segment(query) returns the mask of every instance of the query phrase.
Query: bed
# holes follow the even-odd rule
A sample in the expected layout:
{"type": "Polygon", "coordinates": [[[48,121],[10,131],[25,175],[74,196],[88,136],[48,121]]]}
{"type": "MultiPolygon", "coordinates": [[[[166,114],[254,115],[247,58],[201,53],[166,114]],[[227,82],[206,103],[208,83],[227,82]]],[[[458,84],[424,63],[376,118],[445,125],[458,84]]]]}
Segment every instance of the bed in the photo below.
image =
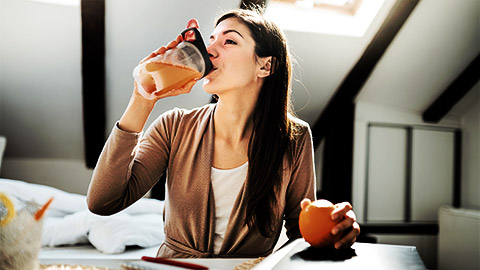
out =
{"type": "Polygon", "coordinates": [[[49,264],[55,262],[82,261],[86,263],[93,261],[104,261],[101,265],[108,266],[108,262],[114,260],[126,260],[139,259],[143,256],[155,256],[157,249],[165,239],[163,228],[163,212],[164,202],[157,199],[143,198],[122,212],[107,217],[95,215],[88,211],[86,203],[86,196],[67,192],[47,186],[29,183],[22,181],[0,178],[0,191],[10,197],[16,209],[26,202],[35,202],[41,205],[53,197],[53,201],[43,217],[43,224],[41,242],[42,247],[39,253],[40,264],[49,264]]]}
{"type": "MultiPolygon", "coordinates": [[[[144,256],[155,257],[158,247],[164,242],[163,217],[164,201],[150,198],[143,198],[121,212],[111,216],[105,217],[92,214],[87,208],[85,195],[70,193],[48,186],[29,183],[22,181],[0,178],[0,191],[8,195],[14,203],[16,208],[26,202],[35,202],[41,206],[52,197],[54,198],[43,219],[41,246],[38,257],[41,269],[63,269],[90,270],[119,269],[122,263],[139,260],[144,256]]],[[[201,264],[209,265],[210,269],[250,269],[260,260],[242,259],[229,259],[227,260],[211,260],[205,261],[199,260],[201,264]]],[[[288,240],[284,231],[275,250],[288,240]]]]}

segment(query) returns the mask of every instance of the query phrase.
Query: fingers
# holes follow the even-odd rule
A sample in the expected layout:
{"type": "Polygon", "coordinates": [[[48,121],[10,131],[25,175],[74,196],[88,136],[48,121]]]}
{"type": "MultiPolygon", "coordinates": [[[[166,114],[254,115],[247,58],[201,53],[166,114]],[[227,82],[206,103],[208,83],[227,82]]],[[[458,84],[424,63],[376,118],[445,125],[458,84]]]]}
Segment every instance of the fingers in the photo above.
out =
{"type": "Polygon", "coordinates": [[[355,242],[357,237],[360,233],[360,227],[358,223],[354,222],[351,226],[350,230],[347,230],[345,234],[343,236],[339,241],[335,243],[335,248],[338,249],[343,248],[347,248],[353,245],[354,241],[355,242]]]}
{"type": "Polygon", "coordinates": [[[360,226],[356,221],[356,217],[355,213],[351,209],[351,205],[348,203],[339,204],[337,208],[332,215],[334,218],[338,219],[342,218],[343,220],[338,223],[331,231],[332,235],[343,234],[342,238],[337,242],[335,244],[335,248],[339,249],[340,248],[344,248],[349,247],[355,242],[357,237],[360,233],[360,226]],[[339,215],[345,212],[348,211],[343,215],[339,215]]]}
{"type": "MultiPolygon", "coordinates": [[[[183,41],[183,39],[182,35],[178,35],[175,40],[172,41],[165,46],[160,47],[154,51],[146,57],[140,61],[140,64],[148,60],[166,52],[168,50],[176,47],[179,43],[183,41]]],[[[199,24],[197,20],[193,18],[189,20],[187,24],[187,28],[199,28],[199,24]]],[[[194,40],[195,36],[193,32],[188,32],[186,35],[186,39],[189,40],[194,40]]]]}
{"type": "Polygon", "coordinates": [[[180,90],[182,93],[182,94],[187,93],[189,93],[192,89],[194,85],[197,81],[198,80],[195,80],[191,81],[183,86],[180,90]]]}
{"type": "Polygon", "coordinates": [[[146,57],[140,61],[140,64],[144,63],[145,61],[149,61],[148,60],[157,56],[164,53],[164,52],[168,50],[167,49],[166,47],[161,47],[157,49],[151,53],[146,57]]]}
{"type": "Polygon", "coordinates": [[[183,41],[183,39],[182,35],[178,35],[175,40],[171,41],[166,47],[167,51],[169,49],[175,48],[179,43],[183,41]]]}
{"type": "Polygon", "coordinates": [[[345,215],[343,220],[336,225],[331,231],[332,235],[336,235],[337,234],[345,231],[351,227],[356,221],[356,219],[352,210],[345,215]]]}
{"type": "Polygon", "coordinates": [[[302,200],[301,203],[301,209],[304,209],[307,205],[311,204],[311,200],[307,198],[306,198],[302,200]]]}
{"type": "Polygon", "coordinates": [[[336,209],[332,213],[332,221],[340,221],[331,231],[332,235],[343,234],[342,238],[334,244],[336,249],[350,247],[355,241],[360,232],[360,227],[356,220],[356,216],[352,209],[352,205],[348,202],[344,202],[335,205],[336,209]]]}
{"type": "Polygon", "coordinates": [[[197,80],[194,80],[189,82],[183,86],[179,88],[173,89],[166,92],[161,92],[161,94],[157,95],[156,96],[156,100],[167,97],[171,97],[189,93],[192,89],[197,80]]]}
{"type": "Polygon", "coordinates": [[[172,41],[167,44],[167,46],[163,46],[158,48],[146,57],[140,61],[140,64],[150,59],[162,54],[171,49],[176,47],[179,43],[183,41],[183,37],[180,35],[178,35],[175,40],[172,41]]]}
{"type": "Polygon", "coordinates": [[[336,204],[335,207],[336,208],[332,213],[332,220],[335,221],[346,215],[347,213],[348,212],[352,210],[352,206],[351,204],[347,202],[343,202],[343,203],[336,204]]]}

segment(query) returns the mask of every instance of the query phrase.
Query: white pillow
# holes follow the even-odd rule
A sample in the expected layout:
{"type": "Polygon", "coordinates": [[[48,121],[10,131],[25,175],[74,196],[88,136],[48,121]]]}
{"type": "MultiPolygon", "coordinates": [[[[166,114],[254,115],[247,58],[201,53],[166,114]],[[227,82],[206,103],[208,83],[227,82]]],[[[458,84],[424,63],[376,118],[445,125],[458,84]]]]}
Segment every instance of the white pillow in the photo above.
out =
{"type": "Polygon", "coordinates": [[[46,213],[46,216],[62,216],[87,209],[86,199],[84,195],[66,192],[59,189],[44,185],[35,184],[22,181],[0,178],[0,191],[10,195],[15,206],[18,207],[17,202],[18,200],[23,201],[32,201],[42,205],[48,201],[51,197],[55,197],[53,201],[46,213]]]}
{"type": "MultiPolygon", "coordinates": [[[[63,216],[87,209],[86,196],[81,194],[71,193],[52,187],[44,185],[29,183],[23,181],[0,178],[0,191],[8,194],[23,201],[34,201],[42,205],[52,197],[55,198],[46,213],[46,216],[63,216]]],[[[164,202],[154,199],[146,198],[142,198],[121,212],[129,214],[151,214],[153,213],[163,215],[164,202]]]]}
{"type": "Polygon", "coordinates": [[[124,213],[120,213],[116,215],[107,217],[92,217],[95,221],[92,225],[88,233],[88,239],[93,246],[98,250],[104,253],[111,254],[124,252],[127,246],[139,246],[145,248],[159,246],[165,239],[162,215],[154,214],[148,214],[132,215],[124,213]]]}
{"type": "Polygon", "coordinates": [[[55,246],[80,244],[89,242],[103,253],[119,253],[125,251],[127,246],[137,246],[146,247],[158,246],[165,240],[163,225],[163,215],[164,201],[146,198],[142,198],[123,211],[111,216],[97,216],[87,210],[85,195],[70,193],[48,186],[29,183],[21,181],[0,178],[0,191],[10,195],[13,202],[16,207],[24,201],[34,201],[42,205],[51,197],[55,198],[46,213],[44,218],[42,242],[42,246],[55,246]]]}

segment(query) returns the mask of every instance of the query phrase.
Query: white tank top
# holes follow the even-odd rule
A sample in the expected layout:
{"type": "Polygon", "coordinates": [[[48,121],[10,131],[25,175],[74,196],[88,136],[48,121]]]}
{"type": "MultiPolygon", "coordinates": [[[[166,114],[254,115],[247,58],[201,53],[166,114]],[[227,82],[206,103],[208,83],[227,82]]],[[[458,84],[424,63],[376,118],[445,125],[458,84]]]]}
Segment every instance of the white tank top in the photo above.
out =
{"type": "Polygon", "coordinates": [[[219,169],[212,167],[211,174],[211,179],[215,205],[215,225],[214,248],[214,253],[218,254],[222,245],[232,209],[234,204],[243,184],[246,180],[248,168],[248,162],[247,162],[240,166],[232,169],[219,169]]]}

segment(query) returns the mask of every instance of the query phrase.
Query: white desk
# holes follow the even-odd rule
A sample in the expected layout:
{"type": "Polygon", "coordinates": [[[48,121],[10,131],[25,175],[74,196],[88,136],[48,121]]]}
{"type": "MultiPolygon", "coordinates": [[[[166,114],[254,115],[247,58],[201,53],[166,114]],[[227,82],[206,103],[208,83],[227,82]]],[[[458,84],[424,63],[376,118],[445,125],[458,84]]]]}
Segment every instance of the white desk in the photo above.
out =
{"type": "MultiPolygon", "coordinates": [[[[319,269],[398,269],[421,270],[426,269],[415,247],[411,246],[407,246],[376,244],[356,243],[350,249],[339,251],[327,252],[316,250],[309,248],[309,244],[302,239],[298,239],[275,253],[266,258],[260,263],[256,265],[255,270],[265,270],[270,269],[281,270],[294,269],[298,270],[319,269]]],[[[71,258],[65,255],[57,256],[53,253],[43,250],[40,255],[39,258],[41,264],[55,264],[78,265],[105,267],[112,269],[121,269],[121,264],[127,261],[134,261],[138,260],[143,256],[153,256],[143,250],[135,251],[130,251],[125,254],[111,255],[103,255],[78,257],[72,252],[71,258]]],[[[188,262],[205,266],[213,270],[223,270],[234,269],[237,265],[253,259],[176,259],[178,260],[188,262]]],[[[151,264],[157,267],[152,269],[161,269],[159,264],[151,264]]],[[[157,249],[152,249],[153,253],[157,249]]]]}
{"type": "MultiPolygon", "coordinates": [[[[39,262],[43,265],[58,265],[56,264],[72,265],[93,266],[112,269],[121,269],[121,264],[130,261],[138,261],[143,256],[147,256],[154,257],[157,251],[158,247],[146,249],[129,249],[127,252],[119,254],[103,254],[99,252],[91,246],[87,245],[83,246],[66,247],[54,248],[42,248],[39,255],[39,262]]],[[[234,267],[246,261],[253,260],[251,259],[179,259],[177,260],[203,265],[208,267],[213,270],[219,270],[234,269],[234,267]]]]}
{"type": "Polygon", "coordinates": [[[298,270],[321,269],[349,269],[361,269],[418,270],[422,270],[426,269],[415,247],[411,246],[388,245],[382,244],[355,243],[351,249],[337,250],[326,250],[312,249],[309,244],[302,239],[298,239],[266,258],[253,269],[258,270],[263,270],[270,269],[281,270],[294,269],[298,270]]]}
{"type": "MultiPolygon", "coordinates": [[[[46,265],[54,265],[58,264],[71,265],[76,265],[91,266],[107,268],[113,270],[122,269],[121,264],[129,261],[138,261],[136,260],[130,260],[108,259],[77,259],[73,260],[65,259],[52,260],[48,259],[41,259],[39,264],[46,265]]],[[[211,270],[223,270],[234,269],[238,265],[252,259],[184,259],[178,260],[183,261],[201,265],[208,267],[211,270]]],[[[168,267],[160,264],[152,264],[152,269],[164,269],[168,267]]],[[[174,268],[177,269],[184,269],[182,268],[174,268]]]]}

